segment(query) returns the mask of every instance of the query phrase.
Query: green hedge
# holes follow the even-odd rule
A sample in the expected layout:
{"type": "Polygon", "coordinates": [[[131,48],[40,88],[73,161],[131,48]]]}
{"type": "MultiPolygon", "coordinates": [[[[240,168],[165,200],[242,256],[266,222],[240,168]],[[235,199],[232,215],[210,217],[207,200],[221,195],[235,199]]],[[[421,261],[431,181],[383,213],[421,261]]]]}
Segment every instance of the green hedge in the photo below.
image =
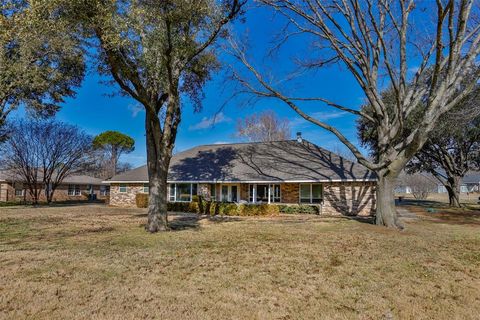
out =
{"type": "MultiPolygon", "coordinates": [[[[241,216],[259,216],[276,215],[280,213],[289,214],[320,214],[320,206],[316,205],[287,205],[265,204],[241,204],[207,201],[206,201],[200,196],[194,196],[191,202],[170,202],[166,205],[169,211],[178,212],[185,212],[212,215],[241,216]]],[[[136,204],[138,208],[147,208],[148,204],[148,194],[140,193],[136,195],[136,204]]]]}
{"type": "Polygon", "coordinates": [[[320,206],[316,205],[278,205],[280,213],[291,214],[320,214],[320,206]]]}
{"type": "MultiPolygon", "coordinates": [[[[218,202],[206,201],[200,196],[194,196],[191,202],[170,202],[166,205],[169,211],[178,212],[185,212],[212,215],[241,216],[257,216],[278,215],[280,212],[278,205],[270,204],[241,204],[218,202]]],[[[146,194],[140,193],[136,195],[136,205],[140,208],[146,208],[148,205],[148,195],[146,194]]]]}

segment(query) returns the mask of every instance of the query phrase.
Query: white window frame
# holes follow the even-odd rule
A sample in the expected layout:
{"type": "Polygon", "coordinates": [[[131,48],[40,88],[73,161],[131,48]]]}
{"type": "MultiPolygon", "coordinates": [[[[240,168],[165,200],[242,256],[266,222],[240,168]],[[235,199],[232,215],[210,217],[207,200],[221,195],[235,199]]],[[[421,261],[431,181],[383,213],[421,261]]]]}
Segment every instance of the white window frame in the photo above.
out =
{"type": "Polygon", "coordinates": [[[81,194],[80,185],[69,184],[68,187],[67,195],[70,196],[80,196],[81,194]]]}
{"type": "MultiPolygon", "coordinates": [[[[168,189],[168,201],[171,202],[181,202],[185,203],[192,202],[194,194],[193,193],[193,187],[194,183],[170,183],[168,189]],[[179,184],[186,184],[190,185],[190,200],[186,201],[187,200],[177,200],[177,185],[179,184]],[[172,197],[171,193],[172,187],[174,191],[172,197]]],[[[198,184],[196,184],[197,186],[197,194],[198,192],[198,184]]]]}
{"type": "Polygon", "coordinates": [[[148,183],[144,183],[143,186],[142,192],[148,194],[149,192],[149,185],[148,183]]]}
{"type": "Polygon", "coordinates": [[[119,187],[119,193],[127,193],[128,191],[128,189],[127,184],[120,184],[119,187]],[[125,191],[122,191],[122,188],[125,188],[125,191]]]}
{"type": "Polygon", "coordinates": [[[23,197],[25,194],[25,189],[15,189],[15,196],[18,197],[23,197]],[[20,191],[20,194],[17,194],[18,191],[20,191]]]}
{"type": "Polygon", "coordinates": [[[220,202],[232,202],[232,187],[235,186],[237,187],[236,197],[237,199],[237,203],[241,200],[240,197],[240,190],[241,186],[238,184],[220,184],[220,193],[219,198],[220,202]],[[222,190],[223,187],[227,187],[227,198],[228,199],[224,200],[224,196],[222,190]]]}
{"type": "MultiPolygon", "coordinates": [[[[260,183],[260,185],[267,185],[267,193],[268,191],[267,198],[267,202],[268,204],[273,203],[281,203],[282,199],[281,184],[277,183],[276,184],[260,183]],[[279,194],[278,201],[275,201],[275,196],[274,194],[275,186],[279,186],[279,194]]],[[[248,201],[251,203],[257,203],[257,190],[258,184],[249,184],[248,187],[248,201]],[[252,195],[250,192],[251,187],[252,189],[252,195]]]]}
{"type": "Polygon", "coordinates": [[[299,203],[302,204],[319,204],[323,202],[323,185],[320,183],[303,183],[299,184],[299,203]],[[321,189],[321,195],[320,202],[313,202],[313,185],[319,185],[321,189]],[[301,186],[303,185],[309,185],[309,202],[302,202],[302,199],[306,199],[307,198],[302,198],[301,191],[301,186]]]}

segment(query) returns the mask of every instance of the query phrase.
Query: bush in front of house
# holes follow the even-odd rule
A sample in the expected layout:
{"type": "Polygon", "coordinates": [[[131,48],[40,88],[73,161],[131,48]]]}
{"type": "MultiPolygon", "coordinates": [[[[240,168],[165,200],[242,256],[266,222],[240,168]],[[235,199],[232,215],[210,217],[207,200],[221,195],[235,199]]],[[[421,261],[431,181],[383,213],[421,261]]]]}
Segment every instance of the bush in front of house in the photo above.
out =
{"type": "Polygon", "coordinates": [[[198,213],[199,213],[199,209],[198,202],[168,202],[167,205],[167,209],[168,211],[177,212],[198,213]]]}
{"type": "MultiPolygon", "coordinates": [[[[198,213],[199,211],[199,207],[198,202],[168,202],[167,205],[167,210],[170,211],[177,212],[181,212],[198,213]]],[[[148,201],[149,197],[148,194],[141,193],[137,193],[139,194],[136,194],[136,206],[139,208],[147,208],[148,206],[148,201]]]]}
{"type": "Polygon", "coordinates": [[[136,199],[136,206],[139,208],[147,208],[148,206],[148,194],[142,193],[137,193],[136,196],[135,201],[136,199]]]}
{"type": "Polygon", "coordinates": [[[280,213],[289,214],[320,214],[320,206],[316,205],[278,205],[280,213]]]}
{"type": "MultiPolygon", "coordinates": [[[[281,212],[285,212],[280,208],[288,206],[282,206],[274,204],[239,204],[222,202],[206,201],[202,196],[194,196],[191,202],[168,202],[167,206],[168,211],[177,212],[184,212],[211,215],[240,216],[266,216],[277,215],[281,212]]],[[[138,208],[148,208],[148,194],[138,193],[136,196],[136,204],[138,208]]],[[[319,212],[311,212],[313,206],[301,206],[304,207],[308,207],[311,209],[304,208],[299,212],[294,213],[317,213],[319,212]]]]}

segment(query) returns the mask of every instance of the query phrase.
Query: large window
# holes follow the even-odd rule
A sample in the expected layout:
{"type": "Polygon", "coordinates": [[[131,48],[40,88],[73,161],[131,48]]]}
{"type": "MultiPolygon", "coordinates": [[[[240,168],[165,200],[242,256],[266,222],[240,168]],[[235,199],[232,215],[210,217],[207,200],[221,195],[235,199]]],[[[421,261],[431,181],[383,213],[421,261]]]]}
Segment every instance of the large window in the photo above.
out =
{"type": "Polygon", "coordinates": [[[188,202],[191,201],[192,191],[191,184],[176,184],[176,201],[184,202],[188,202]]]}
{"type": "Polygon", "coordinates": [[[321,203],[322,199],[323,192],[323,188],[321,184],[300,184],[300,202],[303,203],[321,203]]]}
{"type": "Polygon", "coordinates": [[[170,184],[169,187],[169,201],[172,202],[188,202],[192,201],[192,196],[197,194],[197,184],[183,183],[179,183],[177,184],[170,184]]]}
{"type": "Polygon", "coordinates": [[[80,186],[78,185],[69,185],[68,188],[68,195],[71,196],[79,196],[81,195],[80,186]]]}
{"type": "Polygon", "coordinates": [[[237,185],[221,185],[221,189],[220,190],[221,192],[220,197],[220,201],[225,202],[238,202],[239,198],[238,190],[239,192],[239,190],[237,185]]]}
{"type": "Polygon", "coordinates": [[[270,202],[281,202],[281,198],[280,185],[278,184],[250,184],[249,189],[249,201],[253,203],[254,196],[254,192],[256,196],[255,198],[255,202],[268,202],[269,190],[270,188],[270,202]]]}
{"type": "Polygon", "coordinates": [[[122,193],[127,193],[127,188],[126,184],[120,184],[119,188],[119,192],[122,193]]]}

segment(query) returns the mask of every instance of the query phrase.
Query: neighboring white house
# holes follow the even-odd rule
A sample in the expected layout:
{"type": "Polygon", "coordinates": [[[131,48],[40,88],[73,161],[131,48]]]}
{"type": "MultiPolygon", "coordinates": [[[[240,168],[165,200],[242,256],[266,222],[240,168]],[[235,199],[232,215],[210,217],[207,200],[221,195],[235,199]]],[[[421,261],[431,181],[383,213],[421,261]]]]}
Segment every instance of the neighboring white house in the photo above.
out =
{"type": "MultiPolygon", "coordinates": [[[[461,182],[460,189],[460,193],[465,193],[480,192],[480,172],[470,172],[465,175],[461,182]]],[[[399,182],[395,189],[395,193],[401,193],[412,194],[412,188],[404,181],[408,181],[400,176],[399,182]]],[[[427,174],[422,174],[425,178],[431,181],[435,181],[436,187],[433,192],[436,193],[447,193],[445,186],[438,182],[438,180],[431,175],[427,174]]]]}

